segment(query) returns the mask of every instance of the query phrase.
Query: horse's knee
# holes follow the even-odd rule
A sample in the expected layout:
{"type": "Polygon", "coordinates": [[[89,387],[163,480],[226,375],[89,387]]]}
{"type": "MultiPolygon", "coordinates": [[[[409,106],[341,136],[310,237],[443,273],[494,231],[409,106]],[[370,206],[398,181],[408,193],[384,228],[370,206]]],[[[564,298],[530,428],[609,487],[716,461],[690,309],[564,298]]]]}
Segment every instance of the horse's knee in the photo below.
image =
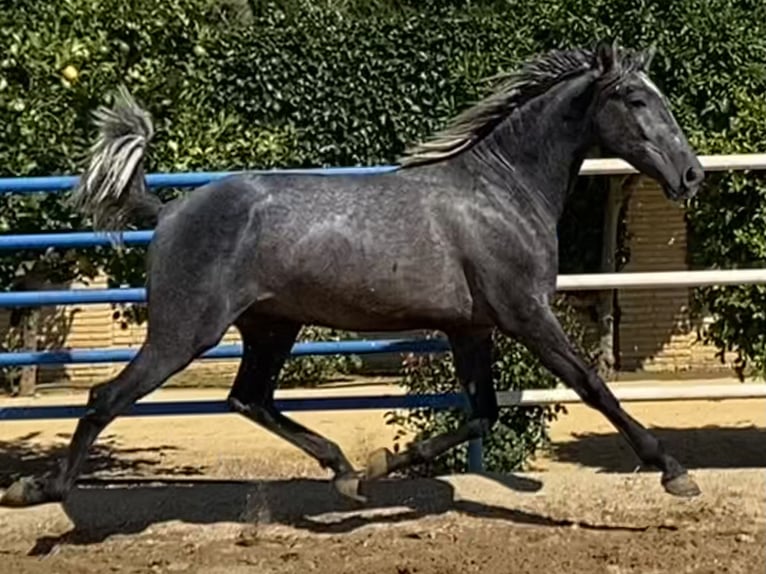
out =
{"type": "Polygon", "coordinates": [[[488,435],[494,427],[497,421],[497,414],[493,417],[482,417],[474,418],[468,422],[470,438],[482,438],[488,435]]]}
{"type": "Polygon", "coordinates": [[[115,380],[109,382],[96,384],[89,391],[88,400],[86,405],[85,418],[95,422],[107,422],[115,416],[120,406],[119,402],[120,393],[115,380]]]}
{"type": "Polygon", "coordinates": [[[620,406],[619,402],[615,396],[613,395],[604,382],[595,372],[590,372],[587,377],[586,383],[580,391],[581,396],[584,402],[590,407],[609,412],[619,410],[620,406]]]}
{"type": "Polygon", "coordinates": [[[247,403],[243,401],[235,394],[230,394],[226,400],[227,405],[230,410],[251,419],[255,423],[268,426],[273,421],[273,417],[267,408],[261,404],[247,403]]]}

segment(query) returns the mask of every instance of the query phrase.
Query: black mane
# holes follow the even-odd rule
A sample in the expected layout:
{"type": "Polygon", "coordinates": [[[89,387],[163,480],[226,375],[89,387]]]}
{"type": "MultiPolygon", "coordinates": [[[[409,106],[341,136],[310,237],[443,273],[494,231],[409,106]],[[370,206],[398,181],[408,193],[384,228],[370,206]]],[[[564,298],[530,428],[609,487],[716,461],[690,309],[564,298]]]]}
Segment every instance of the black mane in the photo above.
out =
{"type": "MultiPolygon", "coordinates": [[[[552,50],[536,57],[526,63],[518,70],[496,76],[490,79],[497,81],[492,93],[455,117],[446,128],[438,132],[428,139],[407,149],[398,162],[401,167],[406,168],[448,159],[468,149],[483,138],[514,110],[534,98],[546,92],[559,83],[597,68],[598,63],[593,50],[580,48],[568,50],[552,50]]],[[[648,53],[616,48],[617,61],[613,78],[608,79],[612,82],[643,67],[649,57],[648,53]]]]}

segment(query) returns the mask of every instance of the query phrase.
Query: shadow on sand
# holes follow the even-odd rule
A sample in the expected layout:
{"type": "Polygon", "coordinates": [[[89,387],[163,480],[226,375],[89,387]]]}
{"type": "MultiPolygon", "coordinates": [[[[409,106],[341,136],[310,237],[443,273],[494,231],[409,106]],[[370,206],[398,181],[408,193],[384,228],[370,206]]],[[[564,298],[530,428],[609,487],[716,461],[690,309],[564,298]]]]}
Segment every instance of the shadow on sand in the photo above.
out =
{"type": "MultiPolygon", "coordinates": [[[[124,449],[107,441],[102,451],[96,450],[89,463],[90,469],[129,474],[145,469],[170,478],[83,480],[62,506],[75,527],[61,536],[40,536],[30,554],[41,555],[61,544],[95,544],[115,534],[136,534],[156,524],[172,521],[202,525],[219,523],[262,524],[279,524],[319,534],[347,533],[371,524],[393,524],[451,512],[523,525],[550,527],[573,526],[603,530],[646,530],[642,527],[611,525],[594,525],[572,520],[560,520],[541,514],[459,498],[449,480],[423,478],[382,480],[362,485],[369,502],[361,507],[339,496],[328,481],[316,479],[231,481],[208,480],[197,477],[205,472],[203,468],[167,468],[149,453],[124,449]]],[[[688,468],[766,468],[766,430],[758,427],[716,427],[689,429],[655,428],[651,429],[688,468]]],[[[619,434],[583,434],[571,442],[554,444],[553,458],[596,468],[602,472],[633,471],[638,461],[619,434]]],[[[50,462],[60,452],[36,451],[33,436],[24,441],[0,445],[0,461],[15,460],[16,464],[0,473],[0,480],[50,470],[50,462]]],[[[536,492],[542,488],[541,482],[527,477],[485,474],[480,479],[517,492],[536,492]]]]}
{"type": "MultiPolygon", "coordinates": [[[[617,530],[645,530],[629,526],[599,526],[553,518],[535,513],[456,498],[453,486],[447,480],[421,478],[417,479],[387,479],[365,484],[363,491],[368,500],[362,507],[336,494],[329,481],[314,479],[247,481],[222,481],[185,479],[99,482],[93,481],[83,483],[72,493],[63,506],[75,528],[60,536],[45,536],[38,539],[29,555],[44,555],[60,544],[97,544],[112,535],[138,533],[155,524],[171,521],[202,525],[218,523],[280,524],[318,534],[334,534],[347,533],[371,524],[394,524],[453,511],[475,517],[500,520],[522,525],[559,527],[577,525],[583,528],[617,530]]],[[[537,480],[516,476],[483,475],[483,479],[495,481],[502,487],[524,492],[536,492],[543,485],[537,480]]]]}
{"type": "MultiPolygon", "coordinates": [[[[204,469],[200,467],[163,464],[162,454],[178,450],[178,448],[170,445],[159,445],[151,447],[131,448],[121,446],[115,435],[105,434],[90,450],[84,473],[90,475],[107,473],[111,476],[140,476],[142,472],[174,476],[200,476],[204,474],[204,469]]],[[[35,476],[55,472],[61,460],[66,456],[71,435],[62,432],[57,437],[68,442],[57,444],[39,444],[38,439],[40,432],[33,432],[9,441],[0,441],[0,488],[6,488],[13,482],[23,476],[35,476]]]]}
{"type": "MultiPolygon", "coordinates": [[[[672,453],[685,466],[690,469],[766,468],[766,428],[753,426],[739,427],[706,426],[697,428],[683,429],[656,427],[651,428],[652,433],[663,442],[667,452],[672,453]]],[[[605,433],[583,433],[574,435],[575,440],[552,445],[552,457],[559,461],[569,462],[597,469],[601,472],[632,472],[640,462],[626,442],[619,433],[605,433]]]]}

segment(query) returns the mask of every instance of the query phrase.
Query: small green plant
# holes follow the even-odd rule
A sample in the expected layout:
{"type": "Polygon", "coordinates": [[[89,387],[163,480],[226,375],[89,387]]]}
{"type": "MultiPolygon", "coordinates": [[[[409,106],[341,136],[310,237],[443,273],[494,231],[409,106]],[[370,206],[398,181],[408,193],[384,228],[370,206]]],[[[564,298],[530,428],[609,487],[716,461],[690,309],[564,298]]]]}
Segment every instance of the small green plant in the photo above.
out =
{"type": "MultiPolygon", "coordinates": [[[[361,359],[354,355],[330,355],[328,356],[305,356],[292,358],[287,361],[280,375],[280,388],[311,388],[340,375],[346,375],[356,372],[361,366],[361,359]]],[[[297,339],[302,342],[317,341],[338,341],[356,338],[350,334],[340,331],[319,327],[305,326],[297,339]]]]}
{"type": "MultiPolygon", "coordinates": [[[[484,464],[487,471],[508,472],[520,469],[542,447],[548,443],[547,424],[566,409],[561,405],[550,406],[514,407],[501,409],[498,423],[484,440],[484,464]]],[[[556,387],[558,380],[548,371],[521,344],[495,331],[493,335],[494,348],[493,369],[496,391],[548,388],[556,387]]],[[[405,358],[402,384],[406,387],[408,394],[445,393],[462,391],[456,378],[451,353],[409,355],[405,358]]],[[[465,420],[466,414],[463,410],[437,410],[426,408],[403,412],[387,412],[387,423],[399,426],[395,448],[400,449],[407,446],[401,443],[408,434],[415,440],[426,439],[455,427],[465,420]]],[[[430,464],[412,467],[411,474],[429,476],[466,471],[468,444],[463,444],[439,457],[430,464]]],[[[573,309],[562,297],[557,300],[554,307],[564,328],[578,348],[590,358],[596,348],[586,343],[585,332],[578,320],[573,309]]]]}

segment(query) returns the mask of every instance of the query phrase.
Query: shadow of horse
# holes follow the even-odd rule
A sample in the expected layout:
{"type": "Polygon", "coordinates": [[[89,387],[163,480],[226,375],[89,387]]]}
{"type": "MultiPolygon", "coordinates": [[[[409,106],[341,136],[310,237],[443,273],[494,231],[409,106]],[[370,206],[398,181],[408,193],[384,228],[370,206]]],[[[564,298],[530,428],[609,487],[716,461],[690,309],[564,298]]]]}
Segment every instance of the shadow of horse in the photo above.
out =
{"type": "MultiPolygon", "coordinates": [[[[279,524],[318,534],[335,534],[348,533],[371,524],[396,524],[452,511],[474,517],[506,521],[522,525],[562,527],[577,525],[585,528],[617,530],[644,530],[633,527],[589,525],[569,520],[556,519],[531,512],[457,498],[455,488],[447,480],[426,478],[406,479],[392,478],[366,483],[363,488],[368,503],[359,505],[340,496],[328,481],[316,479],[269,480],[257,481],[178,480],[82,481],[64,504],[64,510],[75,527],[61,536],[39,538],[30,555],[42,555],[61,544],[87,544],[98,543],[115,534],[136,534],[155,524],[171,521],[203,525],[218,523],[263,524],[279,524]]],[[[517,476],[485,474],[482,478],[493,481],[502,488],[528,493],[539,491],[543,484],[535,479],[517,476]]]]}
{"type": "MultiPolygon", "coordinates": [[[[703,427],[682,429],[659,427],[652,428],[652,432],[662,441],[668,451],[678,453],[678,457],[688,469],[766,468],[766,428],[755,426],[729,427],[712,425],[703,427]]],[[[615,432],[601,433],[576,433],[572,441],[557,443],[552,446],[552,455],[557,461],[574,463],[596,469],[600,472],[611,473],[631,472],[640,462],[622,436],[615,432]]]]}

